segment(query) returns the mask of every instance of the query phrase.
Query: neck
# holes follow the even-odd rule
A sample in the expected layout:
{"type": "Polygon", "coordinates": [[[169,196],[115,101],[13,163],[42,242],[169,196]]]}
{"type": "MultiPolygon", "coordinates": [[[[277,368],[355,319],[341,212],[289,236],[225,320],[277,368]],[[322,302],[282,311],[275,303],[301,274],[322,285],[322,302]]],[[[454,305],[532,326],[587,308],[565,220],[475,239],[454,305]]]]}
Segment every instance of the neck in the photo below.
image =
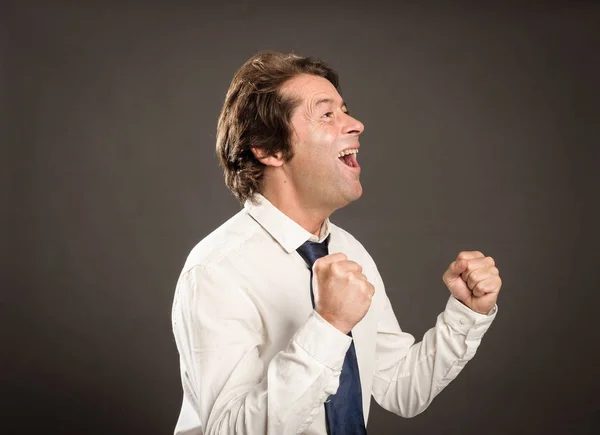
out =
{"type": "Polygon", "coordinates": [[[262,195],[278,209],[291,219],[297,223],[306,230],[319,238],[323,223],[331,214],[315,208],[307,207],[296,195],[285,192],[281,190],[273,190],[265,189],[262,195]]]}

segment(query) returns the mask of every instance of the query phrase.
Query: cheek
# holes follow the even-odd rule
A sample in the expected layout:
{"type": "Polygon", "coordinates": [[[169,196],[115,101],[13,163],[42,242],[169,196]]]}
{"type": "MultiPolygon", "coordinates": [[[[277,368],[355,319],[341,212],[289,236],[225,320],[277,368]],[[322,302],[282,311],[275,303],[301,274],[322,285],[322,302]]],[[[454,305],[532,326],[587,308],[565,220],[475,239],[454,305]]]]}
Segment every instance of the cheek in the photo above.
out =
{"type": "Polygon", "coordinates": [[[318,145],[322,149],[330,149],[335,142],[337,137],[334,129],[327,126],[321,126],[310,131],[310,140],[313,144],[318,145]]]}
{"type": "Polygon", "coordinates": [[[336,164],[335,145],[337,137],[336,132],[328,126],[324,125],[316,125],[308,128],[298,134],[299,143],[298,141],[297,163],[303,165],[304,169],[312,172],[318,170],[317,168],[329,167],[329,171],[331,171],[331,166],[336,164]]]}

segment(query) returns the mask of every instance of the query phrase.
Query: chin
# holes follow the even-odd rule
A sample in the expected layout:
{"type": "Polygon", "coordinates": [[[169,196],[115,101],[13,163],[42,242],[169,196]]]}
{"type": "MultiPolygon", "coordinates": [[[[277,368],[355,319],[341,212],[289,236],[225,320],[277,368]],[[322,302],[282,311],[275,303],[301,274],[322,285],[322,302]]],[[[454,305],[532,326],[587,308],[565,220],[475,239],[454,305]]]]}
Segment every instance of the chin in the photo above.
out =
{"type": "Polygon", "coordinates": [[[351,191],[346,193],[344,196],[345,203],[344,206],[349,204],[357,200],[362,196],[363,190],[361,185],[359,184],[357,188],[351,191]]]}
{"type": "Polygon", "coordinates": [[[353,199],[350,201],[355,201],[359,199],[362,195],[363,191],[362,186],[359,185],[359,187],[355,193],[353,199]]]}

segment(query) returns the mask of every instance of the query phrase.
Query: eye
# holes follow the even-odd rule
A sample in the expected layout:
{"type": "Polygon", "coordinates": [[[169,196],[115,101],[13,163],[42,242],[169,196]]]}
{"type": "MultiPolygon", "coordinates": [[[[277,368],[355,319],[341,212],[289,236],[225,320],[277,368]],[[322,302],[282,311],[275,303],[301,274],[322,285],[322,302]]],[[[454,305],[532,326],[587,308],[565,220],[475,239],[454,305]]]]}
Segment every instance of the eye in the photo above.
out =
{"type": "Polygon", "coordinates": [[[332,118],[334,114],[332,113],[334,112],[329,112],[325,113],[322,117],[325,118],[332,118]]]}

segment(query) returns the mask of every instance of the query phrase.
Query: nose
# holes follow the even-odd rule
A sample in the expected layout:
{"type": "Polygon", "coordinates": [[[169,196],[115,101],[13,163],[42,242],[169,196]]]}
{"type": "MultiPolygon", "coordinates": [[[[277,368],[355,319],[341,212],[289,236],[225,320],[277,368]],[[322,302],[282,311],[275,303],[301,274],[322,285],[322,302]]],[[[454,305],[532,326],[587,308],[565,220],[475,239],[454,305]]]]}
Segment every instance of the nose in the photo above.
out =
{"type": "Polygon", "coordinates": [[[352,134],[358,136],[364,131],[364,127],[363,123],[351,116],[346,114],[345,116],[344,131],[345,134],[352,134]]]}

